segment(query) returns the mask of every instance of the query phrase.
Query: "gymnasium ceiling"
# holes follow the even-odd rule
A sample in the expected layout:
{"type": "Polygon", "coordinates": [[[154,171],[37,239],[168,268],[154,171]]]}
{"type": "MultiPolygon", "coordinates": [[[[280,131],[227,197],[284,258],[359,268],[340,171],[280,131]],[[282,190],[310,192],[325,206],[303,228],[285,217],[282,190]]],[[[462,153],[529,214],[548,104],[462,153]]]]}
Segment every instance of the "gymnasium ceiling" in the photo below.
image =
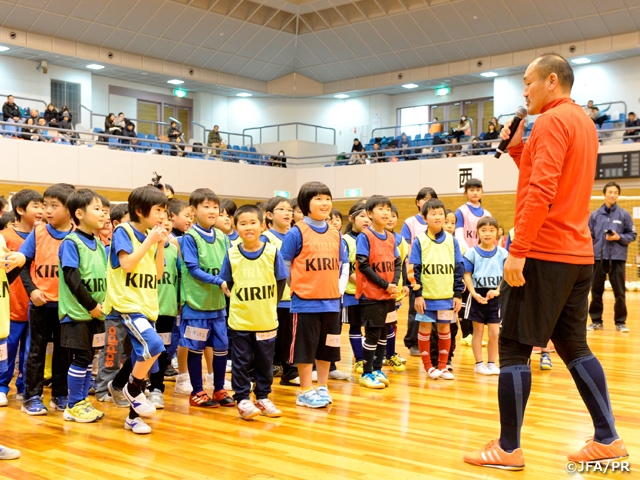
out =
{"type": "MultiPolygon", "coordinates": [[[[206,70],[245,80],[243,85],[263,84],[295,72],[325,85],[340,82],[481,58],[488,58],[640,31],[640,0],[231,0],[0,0],[0,27],[79,44],[206,70]]],[[[47,60],[54,64],[83,69],[90,58],[34,48],[24,44],[3,54],[34,60],[47,60]]],[[[165,86],[168,76],[160,72],[147,72],[143,78],[140,69],[108,65],[99,75],[165,86]]],[[[491,81],[480,76],[478,72],[432,78],[420,84],[422,89],[445,83],[452,86],[491,81]]],[[[240,89],[204,81],[193,81],[184,88],[230,95],[240,89]]],[[[612,49],[593,57],[596,62],[640,55],[637,43],[617,51],[612,49]]],[[[407,93],[397,82],[380,86],[373,82],[366,93],[407,93]]],[[[505,74],[522,71],[522,65],[512,65],[499,72],[505,74]]]]}

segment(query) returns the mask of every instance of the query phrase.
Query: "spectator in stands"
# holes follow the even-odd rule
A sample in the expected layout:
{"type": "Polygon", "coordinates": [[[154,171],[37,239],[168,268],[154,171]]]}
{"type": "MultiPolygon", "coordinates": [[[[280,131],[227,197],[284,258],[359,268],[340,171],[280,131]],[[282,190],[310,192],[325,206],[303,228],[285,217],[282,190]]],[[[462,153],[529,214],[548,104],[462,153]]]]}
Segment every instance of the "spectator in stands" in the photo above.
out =
{"type": "Polygon", "coordinates": [[[21,129],[20,137],[26,140],[39,141],[38,129],[36,125],[31,117],[29,117],[24,124],[21,129]]]}
{"type": "Polygon", "coordinates": [[[115,125],[120,127],[123,131],[125,129],[127,125],[127,124],[131,122],[126,118],[123,112],[120,112],[117,117],[115,121],[115,125]]]}
{"type": "Polygon", "coordinates": [[[484,139],[487,140],[495,140],[499,139],[499,132],[495,124],[493,123],[489,123],[488,128],[488,130],[485,135],[484,139]]]}
{"type": "Polygon", "coordinates": [[[597,107],[593,107],[592,110],[592,114],[590,115],[595,124],[596,124],[600,127],[602,127],[603,123],[608,119],[608,115],[603,115],[605,114],[601,113],[599,108],[597,107]]]}
{"type": "Polygon", "coordinates": [[[627,129],[622,137],[634,137],[629,139],[635,142],[640,142],[640,137],[638,136],[640,133],[640,129],[634,129],[630,127],[640,127],[640,120],[637,119],[634,112],[629,112],[627,120],[625,122],[625,126],[628,130],[627,129]]]}
{"type": "Polygon", "coordinates": [[[72,115],[69,110],[69,109],[65,104],[60,110],[60,112],[58,118],[58,122],[62,121],[65,113],[67,114],[69,118],[69,122],[72,122],[72,115]]]}
{"type": "Polygon", "coordinates": [[[21,120],[21,115],[20,108],[14,103],[14,99],[13,95],[9,95],[6,102],[3,105],[3,121],[8,122],[13,122],[17,123],[21,120]]]}
{"type": "Polygon", "coordinates": [[[355,138],[353,142],[352,148],[351,151],[352,153],[355,152],[359,153],[363,151],[364,149],[363,145],[360,142],[358,138],[355,138]]]}
{"type": "Polygon", "coordinates": [[[489,125],[493,124],[494,125],[494,129],[498,132],[503,128],[503,125],[501,125],[496,117],[491,117],[493,118],[489,121],[489,125]]]}
{"type": "Polygon", "coordinates": [[[591,117],[593,118],[592,115],[592,111],[594,107],[594,103],[593,100],[589,100],[586,107],[583,108],[586,114],[591,117]]]}
{"type": "Polygon", "coordinates": [[[218,125],[214,125],[213,130],[210,131],[208,137],[207,141],[207,145],[210,147],[219,147],[222,142],[221,136],[219,132],[219,127],[218,125]]]}
{"type": "Polygon", "coordinates": [[[171,121],[167,134],[170,140],[171,144],[171,155],[177,155],[181,156],[183,149],[177,143],[184,143],[182,137],[182,133],[178,126],[176,121],[171,121]]]}
{"type": "Polygon", "coordinates": [[[451,139],[451,145],[448,146],[443,149],[447,153],[447,157],[453,157],[460,156],[460,153],[462,149],[462,145],[459,145],[458,139],[455,137],[451,139]]]}
{"type": "Polygon", "coordinates": [[[168,184],[164,184],[165,192],[166,195],[169,200],[173,199],[175,196],[175,192],[174,188],[170,185],[168,184]]]}
{"type": "Polygon", "coordinates": [[[463,136],[471,136],[471,126],[469,121],[466,115],[462,115],[460,119],[459,123],[456,127],[452,129],[452,134],[457,141],[456,143],[460,142],[463,136]]]}
{"type": "Polygon", "coordinates": [[[59,120],[59,115],[58,111],[52,103],[49,103],[43,115],[48,124],[50,124],[51,120],[54,119],[59,120]]]}
{"type": "MultiPolygon", "coordinates": [[[[37,109],[31,109],[29,115],[34,121],[37,125],[39,122],[39,118],[41,118],[40,113],[37,109]]],[[[46,124],[46,119],[45,122],[46,124]]]]}
{"type": "Polygon", "coordinates": [[[111,135],[122,135],[122,130],[116,123],[116,119],[114,113],[109,113],[105,120],[104,133],[111,135]]]}
{"type": "Polygon", "coordinates": [[[129,146],[133,148],[134,151],[138,149],[134,146],[137,142],[137,134],[135,130],[135,125],[129,121],[122,132],[123,139],[119,140],[121,144],[129,146]]]}
{"type": "Polygon", "coordinates": [[[437,117],[434,117],[433,121],[435,122],[430,125],[429,130],[429,134],[434,135],[437,133],[442,133],[442,125],[439,121],[437,117]]]}
{"type": "Polygon", "coordinates": [[[387,158],[385,153],[380,151],[380,146],[378,143],[374,143],[373,147],[373,151],[371,155],[371,163],[379,163],[386,162],[387,158]]]}
{"type": "Polygon", "coordinates": [[[413,160],[417,158],[413,155],[411,155],[411,148],[410,150],[411,143],[408,138],[405,132],[403,132],[400,140],[398,146],[400,151],[398,156],[407,160],[413,160]]]}
{"type": "MultiPolygon", "coordinates": [[[[37,123],[38,127],[37,132],[38,130],[39,141],[50,142],[52,141],[49,135],[49,132],[47,128],[46,121],[43,117],[39,117],[37,123]]],[[[33,117],[31,117],[27,120],[33,120],[33,117]]]]}
{"type": "MultiPolygon", "coordinates": [[[[74,130],[73,126],[70,120],[70,115],[68,111],[62,113],[62,119],[59,121],[58,126],[59,128],[67,130],[74,130]]],[[[61,132],[61,136],[62,136],[68,141],[73,144],[75,144],[75,139],[78,139],[77,135],[73,132],[61,132]]]]}

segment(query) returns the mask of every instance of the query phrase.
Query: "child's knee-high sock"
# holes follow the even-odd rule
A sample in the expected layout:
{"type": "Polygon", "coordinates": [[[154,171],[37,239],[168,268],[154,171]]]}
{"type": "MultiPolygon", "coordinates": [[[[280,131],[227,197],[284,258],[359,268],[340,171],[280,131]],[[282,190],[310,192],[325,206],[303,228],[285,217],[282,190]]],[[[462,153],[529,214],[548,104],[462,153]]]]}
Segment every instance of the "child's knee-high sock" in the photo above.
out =
{"type": "Polygon", "coordinates": [[[86,374],[82,392],[83,392],[83,398],[88,398],[89,394],[89,390],[91,385],[92,380],[93,368],[93,364],[89,364],[86,370],[86,374]]]}
{"type": "Polygon", "coordinates": [[[432,364],[430,356],[430,332],[424,333],[418,331],[418,348],[419,348],[422,360],[424,366],[427,371],[432,368],[432,364]]]}
{"type": "Polygon", "coordinates": [[[349,339],[356,361],[363,361],[363,340],[362,336],[361,327],[354,325],[349,325],[349,339]]]}
{"type": "Polygon", "coordinates": [[[226,369],[228,351],[220,352],[214,351],[213,368],[214,388],[214,392],[216,392],[224,389],[224,385],[226,369]]]}
{"type": "Polygon", "coordinates": [[[202,382],[203,382],[202,371],[202,352],[194,352],[189,349],[187,360],[190,381],[192,386],[192,393],[195,394],[203,391],[203,387],[202,382]]]}
{"type": "Polygon", "coordinates": [[[397,326],[393,325],[389,327],[389,331],[387,335],[386,358],[390,358],[396,354],[396,332],[397,326]]]}
{"type": "Polygon", "coordinates": [[[70,409],[77,403],[84,400],[83,392],[86,374],[86,368],[77,366],[73,364],[68,368],[68,404],[70,409]]]}
{"type": "Polygon", "coordinates": [[[451,335],[450,331],[445,333],[438,333],[438,370],[445,370],[447,361],[448,361],[451,342],[451,335]]]}

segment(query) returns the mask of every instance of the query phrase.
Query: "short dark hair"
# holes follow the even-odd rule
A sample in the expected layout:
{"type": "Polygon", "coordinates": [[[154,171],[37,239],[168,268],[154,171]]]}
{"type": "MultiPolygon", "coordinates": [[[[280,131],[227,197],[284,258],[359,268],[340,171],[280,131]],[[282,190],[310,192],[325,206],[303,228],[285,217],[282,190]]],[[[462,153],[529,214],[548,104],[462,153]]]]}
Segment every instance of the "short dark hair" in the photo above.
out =
{"type": "Polygon", "coordinates": [[[443,202],[436,198],[431,198],[424,203],[422,207],[421,212],[422,216],[426,218],[428,211],[432,210],[441,209],[446,213],[446,208],[443,202]]]}
{"type": "Polygon", "coordinates": [[[81,189],[73,192],[67,200],[66,205],[68,210],[75,225],[79,227],[80,222],[76,215],[76,210],[79,209],[86,211],[86,208],[90,205],[94,198],[98,198],[102,202],[101,196],[98,193],[91,189],[81,189]]]}
{"type": "Polygon", "coordinates": [[[14,213],[9,211],[3,211],[1,216],[0,217],[0,231],[6,229],[7,225],[11,224],[15,221],[16,217],[14,213]]]}
{"type": "Polygon", "coordinates": [[[417,202],[428,197],[437,199],[438,198],[437,194],[433,188],[429,187],[424,187],[419,190],[419,191],[416,196],[416,197],[415,201],[417,205],[417,202]]]}
{"type": "Polygon", "coordinates": [[[246,204],[239,207],[234,213],[234,222],[238,223],[237,222],[240,215],[249,213],[253,213],[257,215],[261,224],[264,219],[261,209],[255,205],[251,204],[246,204]]]}
{"type": "Polygon", "coordinates": [[[299,207],[298,201],[297,197],[294,197],[290,202],[293,209],[295,210],[295,208],[299,207]]]}
{"type": "Polygon", "coordinates": [[[3,194],[1,197],[0,195],[0,211],[4,211],[6,207],[9,203],[7,199],[6,199],[3,194]]]}
{"type": "Polygon", "coordinates": [[[265,211],[269,213],[273,213],[274,210],[280,203],[285,202],[291,205],[291,201],[287,198],[280,196],[277,196],[273,197],[267,201],[265,207],[265,211]]]}
{"type": "Polygon", "coordinates": [[[16,219],[20,222],[21,216],[16,209],[21,208],[26,211],[26,209],[30,202],[43,203],[43,196],[41,193],[31,189],[24,189],[15,193],[11,200],[12,205],[12,209],[16,219]]]}
{"type": "Polygon", "coordinates": [[[140,217],[136,211],[140,209],[140,213],[143,218],[147,217],[154,206],[160,206],[167,209],[168,203],[168,199],[160,190],[152,186],[148,186],[138,187],[132,191],[128,198],[128,211],[132,222],[140,222],[140,217]]]}
{"type": "Polygon", "coordinates": [[[110,218],[112,222],[116,221],[121,224],[123,218],[128,212],[128,203],[126,202],[114,204],[110,212],[110,218]]]}
{"type": "Polygon", "coordinates": [[[259,208],[261,211],[266,213],[266,202],[260,201],[255,203],[255,206],[259,208]]]}
{"type": "Polygon", "coordinates": [[[397,217],[399,216],[399,212],[397,207],[393,204],[391,206],[391,210],[397,217]]]}
{"type": "Polygon", "coordinates": [[[574,72],[569,62],[563,57],[555,53],[548,53],[542,55],[536,59],[537,63],[535,70],[541,78],[546,78],[552,73],[556,73],[560,84],[564,87],[570,89],[572,88],[574,81],[574,72]]]}
{"type": "Polygon", "coordinates": [[[485,216],[485,217],[480,218],[477,224],[477,230],[479,231],[480,228],[484,226],[492,226],[496,228],[496,231],[499,227],[498,221],[494,218],[485,216]]]}
{"type": "Polygon", "coordinates": [[[99,194],[97,194],[97,195],[101,202],[103,208],[110,208],[111,206],[111,204],[109,200],[105,197],[99,194]]]}
{"type": "Polygon", "coordinates": [[[331,212],[331,218],[338,217],[342,220],[341,221],[343,220],[343,216],[339,209],[335,208],[333,208],[331,212]]]}
{"type": "Polygon", "coordinates": [[[198,188],[192,192],[189,199],[189,203],[192,207],[196,208],[203,202],[208,200],[220,205],[220,201],[218,196],[209,188],[198,188]]]}
{"type": "Polygon", "coordinates": [[[67,200],[70,195],[75,191],[75,187],[69,184],[65,183],[59,183],[51,186],[46,189],[43,195],[44,198],[54,198],[60,201],[61,203],[66,205],[67,200]]]}
{"type": "Polygon", "coordinates": [[[364,208],[368,211],[373,211],[374,208],[378,206],[386,206],[390,208],[392,206],[391,202],[387,197],[380,195],[372,195],[367,201],[364,208]]]}
{"type": "Polygon", "coordinates": [[[317,195],[327,195],[332,198],[330,189],[323,183],[316,181],[313,181],[304,183],[301,187],[297,197],[298,205],[304,216],[308,216],[310,212],[309,209],[310,200],[317,195]]]}
{"type": "Polygon", "coordinates": [[[233,200],[228,198],[225,198],[220,200],[220,204],[219,205],[221,214],[224,210],[230,217],[234,216],[237,209],[238,208],[236,204],[233,200]]]}
{"type": "Polygon", "coordinates": [[[165,189],[166,190],[172,191],[170,192],[175,195],[175,193],[174,188],[170,185],[165,183],[164,185],[165,189]]]}
{"type": "Polygon", "coordinates": [[[473,178],[468,180],[467,180],[464,185],[464,192],[466,193],[469,189],[474,188],[478,188],[482,189],[483,187],[482,181],[478,179],[473,178]]]}
{"type": "Polygon", "coordinates": [[[168,201],[168,209],[169,213],[177,216],[186,208],[190,206],[188,202],[184,200],[175,198],[168,201]]]}
{"type": "Polygon", "coordinates": [[[633,116],[637,115],[633,112],[629,112],[628,115],[630,116],[631,115],[635,115],[633,116]]]}
{"type": "Polygon", "coordinates": [[[445,209],[445,217],[449,215],[450,214],[455,214],[455,212],[449,209],[445,209]]]}
{"type": "Polygon", "coordinates": [[[606,183],[603,188],[603,193],[606,193],[607,188],[612,187],[616,187],[618,191],[618,195],[619,194],[621,193],[621,189],[620,185],[615,182],[616,181],[613,181],[606,183]]]}

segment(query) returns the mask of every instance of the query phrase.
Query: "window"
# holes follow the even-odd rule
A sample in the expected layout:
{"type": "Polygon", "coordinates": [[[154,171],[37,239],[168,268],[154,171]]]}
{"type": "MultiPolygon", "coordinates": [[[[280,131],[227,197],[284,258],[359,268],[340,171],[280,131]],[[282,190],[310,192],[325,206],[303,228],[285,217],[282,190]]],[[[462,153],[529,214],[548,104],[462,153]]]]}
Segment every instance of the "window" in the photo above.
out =
{"type": "Polygon", "coordinates": [[[60,111],[63,106],[67,106],[71,115],[72,115],[74,123],[80,123],[81,119],[80,114],[81,84],[68,82],[57,80],[51,80],[51,103],[60,111]]]}
{"type": "Polygon", "coordinates": [[[428,131],[428,127],[422,126],[422,130],[419,124],[423,124],[429,121],[430,107],[428,106],[417,106],[413,107],[399,108],[399,123],[401,127],[401,133],[403,132],[412,138],[419,134],[425,133],[428,131]]]}

